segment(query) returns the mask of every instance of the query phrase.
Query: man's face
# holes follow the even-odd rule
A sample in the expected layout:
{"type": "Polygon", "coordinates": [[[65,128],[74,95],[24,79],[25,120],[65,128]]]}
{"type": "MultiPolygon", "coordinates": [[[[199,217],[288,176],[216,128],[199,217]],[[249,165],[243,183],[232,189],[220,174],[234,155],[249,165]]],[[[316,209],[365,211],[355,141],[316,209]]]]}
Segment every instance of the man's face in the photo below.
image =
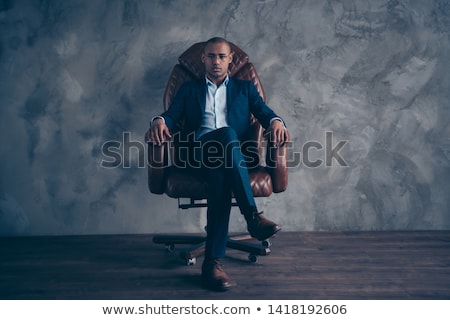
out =
{"type": "Polygon", "coordinates": [[[205,66],[205,71],[208,78],[214,83],[219,84],[225,79],[227,74],[229,65],[232,61],[232,53],[230,52],[230,48],[228,44],[224,42],[219,42],[217,43],[210,43],[206,46],[202,55],[201,59],[205,66]]]}

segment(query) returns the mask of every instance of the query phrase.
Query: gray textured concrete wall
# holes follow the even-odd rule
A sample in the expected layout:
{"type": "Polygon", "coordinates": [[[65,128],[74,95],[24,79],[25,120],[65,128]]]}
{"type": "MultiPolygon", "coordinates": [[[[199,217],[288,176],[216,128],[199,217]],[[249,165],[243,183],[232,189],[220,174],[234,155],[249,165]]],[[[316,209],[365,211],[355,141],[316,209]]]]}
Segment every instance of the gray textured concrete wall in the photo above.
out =
{"type": "MultiPolygon", "coordinates": [[[[449,59],[450,5],[447,0],[392,0],[220,1],[105,1],[5,1],[0,2],[0,225],[0,235],[45,234],[121,233],[201,230],[205,222],[204,211],[178,212],[175,199],[148,194],[146,169],[138,168],[138,149],[132,149],[130,168],[100,168],[102,144],[110,140],[122,141],[123,133],[128,131],[132,140],[142,142],[150,117],[161,112],[163,91],[170,71],[180,53],[193,43],[218,35],[226,37],[247,51],[260,74],[270,105],[286,120],[294,142],[292,153],[300,152],[307,141],[325,142],[326,132],[333,132],[333,146],[342,140],[348,141],[339,152],[349,166],[341,167],[334,158],[331,166],[308,167],[303,164],[290,168],[290,186],[286,192],[258,201],[260,208],[287,230],[330,230],[449,229],[450,129],[449,125],[450,77],[449,59]]],[[[243,221],[234,208],[230,230],[244,230],[243,221]]],[[[311,160],[326,160],[323,149],[310,151],[311,160]]]]}

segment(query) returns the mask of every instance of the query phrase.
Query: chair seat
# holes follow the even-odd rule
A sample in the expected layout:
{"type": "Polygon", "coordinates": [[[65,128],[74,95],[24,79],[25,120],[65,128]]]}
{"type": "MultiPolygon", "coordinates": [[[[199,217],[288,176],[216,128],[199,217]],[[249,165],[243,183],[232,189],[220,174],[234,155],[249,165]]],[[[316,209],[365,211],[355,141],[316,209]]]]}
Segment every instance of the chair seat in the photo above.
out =
{"type": "MultiPolygon", "coordinates": [[[[208,187],[205,179],[199,176],[195,170],[172,167],[167,171],[165,193],[170,197],[177,198],[206,199],[208,187]]],[[[249,171],[250,183],[255,197],[267,197],[271,195],[273,191],[271,177],[270,175],[264,167],[261,166],[249,171]]]]}

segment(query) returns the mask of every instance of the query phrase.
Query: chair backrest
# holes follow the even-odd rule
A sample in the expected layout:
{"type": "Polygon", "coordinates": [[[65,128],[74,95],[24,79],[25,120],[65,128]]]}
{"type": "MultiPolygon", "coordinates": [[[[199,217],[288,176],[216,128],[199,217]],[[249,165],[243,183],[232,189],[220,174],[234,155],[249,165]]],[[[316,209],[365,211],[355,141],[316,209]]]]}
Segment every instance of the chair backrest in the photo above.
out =
{"type": "MultiPolygon", "coordinates": [[[[164,110],[168,109],[172,100],[183,83],[190,80],[199,79],[205,76],[204,64],[201,60],[201,56],[206,42],[199,42],[188,48],[185,52],[181,54],[178,60],[179,63],[175,65],[171,73],[164,93],[163,102],[164,110]]],[[[255,68],[249,60],[249,56],[242,50],[234,44],[230,42],[231,50],[233,53],[233,59],[229,67],[229,76],[244,80],[252,81],[264,101],[266,101],[265,93],[255,68]]],[[[262,127],[255,117],[251,114],[249,132],[246,138],[246,148],[242,150],[243,154],[253,164],[261,162],[262,156],[262,135],[263,131],[262,127]],[[256,149],[259,159],[254,159],[256,149]]],[[[182,128],[183,124],[181,122],[177,127],[182,128]]],[[[170,152],[178,152],[173,150],[170,152]]],[[[176,159],[179,157],[173,157],[176,159]]]]}
{"type": "MultiPolygon", "coordinates": [[[[185,81],[202,78],[205,74],[204,66],[201,60],[201,56],[206,42],[199,42],[188,48],[185,52],[181,54],[178,60],[180,62],[174,68],[170,76],[165,90],[163,102],[164,109],[167,110],[173,98],[180,87],[185,81]]],[[[266,101],[266,97],[258,75],[253,65],[249,61],[248,55],[242,50],[234,44],[230,42],[231,50],[233,53],[233,59],[229,67],[229,76],[252,81],[264,101],[266,101]]]]}

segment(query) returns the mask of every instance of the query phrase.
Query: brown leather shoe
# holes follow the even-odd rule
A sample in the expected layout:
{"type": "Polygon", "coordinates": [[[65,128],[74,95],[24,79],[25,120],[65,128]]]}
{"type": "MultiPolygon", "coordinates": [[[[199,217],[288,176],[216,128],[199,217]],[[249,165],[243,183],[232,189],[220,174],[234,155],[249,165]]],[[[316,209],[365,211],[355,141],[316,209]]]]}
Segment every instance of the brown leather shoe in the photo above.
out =
{"type": "Polygon", "coordinates": [[[202,278],[205,285],[209,288],[213,290],[220,291],[224,291],[228,290],[231,286],[230,280],[228,276],[223,269],[219,259],[205,259],[202,266],[202,278]]]}
{"type": "Polygon", "coordinates": [[[251,236],[261,241],[269,238],[273,236],[273,235],[281,230],[281,227],[275,223],[269,220],[262,215],[263,212],[255,212],[250,217],[246,217],[247,223],[247,228],[251,236]]]}

